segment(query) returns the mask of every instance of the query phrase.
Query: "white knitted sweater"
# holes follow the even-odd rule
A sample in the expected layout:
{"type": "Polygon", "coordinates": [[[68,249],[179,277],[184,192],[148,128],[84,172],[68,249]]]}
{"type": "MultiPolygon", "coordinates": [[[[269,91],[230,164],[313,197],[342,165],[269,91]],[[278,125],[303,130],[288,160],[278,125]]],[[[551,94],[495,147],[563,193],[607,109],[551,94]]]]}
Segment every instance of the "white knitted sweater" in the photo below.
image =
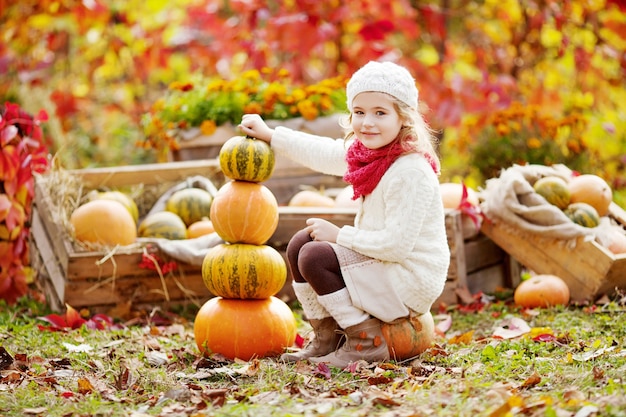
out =
{"type": "MultiPolygon", "coordinates": [[[[450,261],[450,255],[445,228],[445,218],[438,179],[427,160],[419,154],[409,154],[400,157],[390,167],[371,194],[362,199],[353,226],[345,226],[341,228],[337,238],[338,244],[367,256],[385,261],[390,275],[396,278],[397,290],[406,305],[417,312],[426,313],[443,290],[450,261]]],[[[343,140],[316,136],[278,126],[272,138],[271,145],[277,154],[283,155],[309,168],[326,174],[343,176],[347,169],[345,158],[347,143],[343,140]]]]}

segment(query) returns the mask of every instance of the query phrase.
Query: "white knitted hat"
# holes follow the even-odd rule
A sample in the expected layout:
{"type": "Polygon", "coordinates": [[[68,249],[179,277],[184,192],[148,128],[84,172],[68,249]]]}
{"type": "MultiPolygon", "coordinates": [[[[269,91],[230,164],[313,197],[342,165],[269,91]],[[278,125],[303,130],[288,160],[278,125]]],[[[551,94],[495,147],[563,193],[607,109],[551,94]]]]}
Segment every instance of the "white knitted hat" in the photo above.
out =
{"type": "Polygon", "coordinates": [[[364,92],[380,92],[389,94],[413,108],[417,109],[418,99],[418,91],[416,87],[414,79],[407,69],[391,62],[381,62],[371,61],[354,73],[347,85],[347,105],[349,110],[352,110],[352,103],[357,94],[364,92]]]}

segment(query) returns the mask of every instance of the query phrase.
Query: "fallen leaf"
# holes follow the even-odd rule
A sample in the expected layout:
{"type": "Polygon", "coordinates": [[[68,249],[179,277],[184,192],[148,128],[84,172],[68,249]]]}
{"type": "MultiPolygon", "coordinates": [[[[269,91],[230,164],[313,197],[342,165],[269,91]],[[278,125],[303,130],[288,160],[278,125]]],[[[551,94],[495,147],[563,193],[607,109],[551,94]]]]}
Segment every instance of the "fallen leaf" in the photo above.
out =
{"type": "Polygon", "coordinates": [[[92,392],[93,392],[94,388],[90,381],[88,379],[84,378],[79,378],[77,382],[78,384],[78,393],[83,394],[88,394],[92,392]]]}
{"type": "Polygon", "coordinates": [[[452,316],[449,314],[439,314],[434,317],[435,320],[438,320],[435,326],[435,332],[440,335],[443,335],[451,328],[452,324],[452,316]]]}
{"type": "Polygon", "coordinates": [[[0,370],[4,370],[7,369],[13,364],[14,360],[13,358],[7,351],[4,347],[0,346],[0,370]]]}
{"type": "Polygon", "coordinates": [[[82,352],[84,353],[93,350],[93,347],[87,344],[85,344],[75,345],[70,343],[64,342],[63,345],[69,352],[82,352]]]}
{"type": "Polygon", "coordinates": [[[505,339],[510,339],[518,337],[530,332],[531,329],[527,322],[522,319],[516,317],[512,317],[503,321],[495,330],[492,337],[496,338],[505,339]]]}
{"type": "Polygon", "coordinates": [[[526,389],[531,388],[537,385],[541,382],[541,378],[537,372],[535,372],[529,377],[528,377],[520,387],[522,389],[526,389]]]}
{"type": "Polygon", "coordinates": [[[314,370],[313,372],[316,376],[317,375],[321,376],[327,379],[331,379],[331,372],[329,367],[326,363],[320,362],[314,370]]]}
{"type": "Polygon", "coordinates": [[[588,351],[581,353],[577,353],[572,355],[572,359],[576,361],[582,362],[594,359],[605,354],[606,353],[614,350],[616,346],[612,346],[607,348],[601,348],[588,351]]]}
{"type": "Polygon", "coordinates": [[[25,408],[21,411],[26,415],[32,414],[39,415],[44,413],[47,411],[47,407],[38,407],[36,408],[25,408]]]}
{"type": "Polygon", "coordinates": [[[448,341],[449,344],[470,344],[473,339],[473,337],[474,331],[472,330],[462,334],[451,337],[448,341]]]}

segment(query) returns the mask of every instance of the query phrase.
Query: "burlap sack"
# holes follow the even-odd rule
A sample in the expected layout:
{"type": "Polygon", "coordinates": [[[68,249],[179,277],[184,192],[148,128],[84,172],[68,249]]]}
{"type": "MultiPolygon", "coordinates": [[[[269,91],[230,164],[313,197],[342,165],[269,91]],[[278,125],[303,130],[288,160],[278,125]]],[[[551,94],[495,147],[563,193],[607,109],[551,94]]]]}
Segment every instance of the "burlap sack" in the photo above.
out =
{"type": "Polygon", "coordinates": [[[488,220],[506,227],[521,235],[530,234],[552,240],[564,240],[569,247],[574,246],[580,237],[593,240],[595,236],[594,228],[583,227],[574,223],[557,207],[549,203],[540,195],[534,191],[533,185],[538,179],[548,176],[558,176],[569,182],[573,172],[563,165],[548,166],[538,165],[515,165],[502,171],[499,177],[488,180],[485,189],[480,191],[481,205],[481,210],[488,220]]]}

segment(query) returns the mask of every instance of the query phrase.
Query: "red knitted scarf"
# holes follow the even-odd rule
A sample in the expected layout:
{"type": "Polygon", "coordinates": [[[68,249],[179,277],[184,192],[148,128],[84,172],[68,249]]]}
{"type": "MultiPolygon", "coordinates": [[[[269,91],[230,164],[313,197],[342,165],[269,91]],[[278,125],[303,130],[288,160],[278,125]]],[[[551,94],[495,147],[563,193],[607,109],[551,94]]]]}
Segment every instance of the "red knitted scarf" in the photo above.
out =
{"type": "MultiPolygon", "coordinates": [[[[348,170],[343,179],[353,186],[354,194],[352,199],[355,200],[362,196],[370,194],[378,184],[384,174],[394,161],[406,151],[400,142],[396,141],[384,147],[376,149],[370,149],[364,146],[359,140],[355,140],[348,149],[346,156],[346,160],[348,164],[348,170]]],[[[437,168],[435,162],[430,155],[425,155],[434,171],[437,172],[437,168]]]]}

